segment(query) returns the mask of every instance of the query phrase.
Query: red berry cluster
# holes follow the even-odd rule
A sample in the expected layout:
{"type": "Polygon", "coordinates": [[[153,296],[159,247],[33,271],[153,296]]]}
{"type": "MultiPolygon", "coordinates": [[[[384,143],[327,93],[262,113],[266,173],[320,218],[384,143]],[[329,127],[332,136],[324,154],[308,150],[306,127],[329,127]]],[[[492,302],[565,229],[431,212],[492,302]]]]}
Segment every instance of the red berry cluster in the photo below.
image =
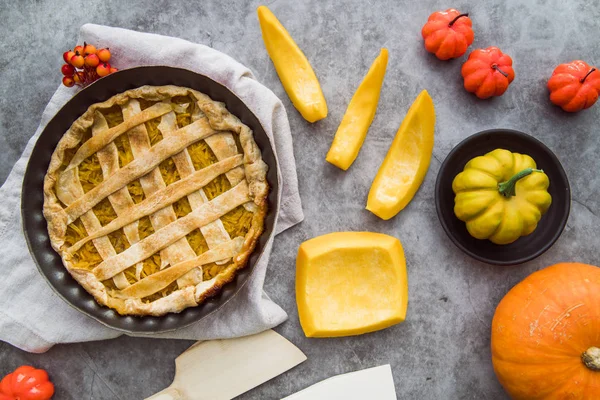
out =
{"type": "Polygon", "coordinates": [[[76,85],[84,87],[98,79],[118,70],[108,63],[111,57],[111,54],[108,48],[104,48],[97,50],[95,46],[84,42],[83,46],[78,45],[72,50],[67,51],[63,54],[63,58],[66,63],[62,66],[61,71],[64,76],[62,81],[65,86],[70,87],[76,85]]]}

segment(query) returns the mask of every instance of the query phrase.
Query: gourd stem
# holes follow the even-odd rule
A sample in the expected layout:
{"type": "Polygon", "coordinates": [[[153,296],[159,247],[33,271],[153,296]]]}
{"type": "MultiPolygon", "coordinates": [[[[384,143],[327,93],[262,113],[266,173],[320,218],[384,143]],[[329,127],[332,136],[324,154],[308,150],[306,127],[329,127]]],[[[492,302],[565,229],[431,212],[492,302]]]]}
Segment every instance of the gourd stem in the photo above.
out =
{"type": "Polygon", "coordinates": [[[501,195],[506,197],[510,197],[515,195],[515,191],[516,183],[521,179],[529,175],[533,172],[543,172],[543,170],[536,169],[530,168],[526,168],[513,176],[507,181],[498,184],[498,189],[501,195]]]}
{"type": "Polygon", "coordinates": [[[492,64],[491,68],[494,69],[502,74],[503,76],[508,77],[508,73],[505,72],[499,68],[497,64],[492,64]]]}
{"type": "Polygon", "coordinates": [[[596,69],[597,68],[593,68],[579,81],[582,83],[586,82],[585,81],[591,73],[593,73],[596,69]]]}
{"type": "Polygon", "coordinates": [[[454,26],[453,25],[459,18],[464,17],[468,17],[469,14],[467,13],[463,13],[465,14],[461,14],[456,17],[450,22],[449,22],[448,26],[450,27],[454,26]]]}
{"type": "Polygon", "coordinates": [[[581,357],[582,361],[590,370],[600,372],[600,348],[596,347],[591,347],[583,353],[581,357]]]}

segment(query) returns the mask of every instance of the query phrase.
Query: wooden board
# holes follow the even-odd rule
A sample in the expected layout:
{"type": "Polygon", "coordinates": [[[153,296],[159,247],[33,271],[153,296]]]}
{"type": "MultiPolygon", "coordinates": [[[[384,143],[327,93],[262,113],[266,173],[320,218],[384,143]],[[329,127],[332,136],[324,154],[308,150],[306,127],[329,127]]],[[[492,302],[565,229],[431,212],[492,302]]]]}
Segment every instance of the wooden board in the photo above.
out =
{"type": "Polygon", "coordinates": [[[255,335],[232,339],[198,342],[193,345],[176,359],[176,373],[173,383],[166,389],[145,400],[229,400],[279,375],[306,360],[306,356],[290,342],[272,330],[268,330],[255,335]]]}

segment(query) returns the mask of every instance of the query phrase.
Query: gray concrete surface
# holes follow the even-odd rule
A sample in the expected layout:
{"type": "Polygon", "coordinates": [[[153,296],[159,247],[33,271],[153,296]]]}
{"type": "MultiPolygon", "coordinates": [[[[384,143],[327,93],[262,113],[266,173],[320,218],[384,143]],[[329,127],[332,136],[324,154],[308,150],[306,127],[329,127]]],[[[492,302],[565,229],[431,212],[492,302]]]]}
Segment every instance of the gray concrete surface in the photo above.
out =
{"type": "MultiPolygon", "coordinates": [[[[274,1],[267,4],[286,26],[310,60],[319,77],[329,106],[328,118],[311,126],[291,106],[264,48],[255,11],[258,1],[59,1],[0,2],[0,158],[0,183],[4,180],[38,124],[42,110],[59,83],[62,52],[74,46],[80,24],[91,22],[174,36],[213,46],[251,67],[258,79],[280,96],[289,112],[306,221],[276,238],[264,290],[289,313],[289,320],[276,329],[307,353],[308,362],[244,395],[240,399],[273,399],[282,397],[335,374],[391,363],[399,399],[503,399],[507,397],[493,375],[489,347],[490,325],[496,304],[512,286],[533,271],[556,262],[574,260],[595,264],[600,263],[600,138],[597,126],[600,115],[600,105],[576,115],[568,115],[550,104],[545,84],[555,65],[578,58],[599,65],[600,7],[595,0],[456,1],[453,6],[472,15],[476,39],[471,49],[496,45],[514,58],[516,79],[503,97],[482,102],[463,90],[460,69],[463,59],[441,62],[424,51],[419,31],[431,12],[448,7],[448,3],[436,0],[412,1],[274,1]],[[547,144],[559,156],[570,179],[573,194],[572,213],[565,231],[554,247],[541,257],[522,266],[500,268],[479,263],[462,254],[445,236],[434,212],[433,187],[440,163],[456,143],[474,132],[496,127],[527,131],[547,144]],[[307,238],[337,230],[370,230],[396,235],[404,244],[408,263],[410,301],[407,322],[379,332],[356,337],[333,339],[305,339],[298,321],[294,295],[295,256],[299,244],[307,238]],[[437,115],[434,156],[424,184],[410,205],[394,219],[384,222],[363,209],[370,184],[409,105],[422,89],[427,89],[434,99],[437,115]],[[378,111],[358,159],[346,173],[324,162],[325,155],[351,96],[382,45],[390,50],[390,60],[378,111]]],[[[56,346],[44,355],[28,354],[0,342],[0,376],[25,363],[48,369],[57,387],[56,399],[141,399],[167,386],[174,375],[174,358],[192,343],[186,341],[154,340],[123,337],[109,341],[56,346]]]]}

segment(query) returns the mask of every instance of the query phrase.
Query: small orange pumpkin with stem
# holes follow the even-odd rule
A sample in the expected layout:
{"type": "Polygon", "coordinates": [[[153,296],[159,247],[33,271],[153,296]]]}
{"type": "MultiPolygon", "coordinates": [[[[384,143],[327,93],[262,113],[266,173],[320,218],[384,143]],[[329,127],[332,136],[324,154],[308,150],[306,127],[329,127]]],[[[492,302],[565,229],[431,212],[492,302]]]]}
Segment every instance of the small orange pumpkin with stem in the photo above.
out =
{"type": "Polygon", "coordinates": [[[591,107],[597,100],[600,93],[600,71],[596,68],[589,65],[585,62],[580,60],[576,60],[569,63],[561,64],[554,70],[552,75],[548,82],[548,87],[550,91],[550,99],[552,103],[560,107],[565,111],[570,112],[576,112],[591,107]]]}
{"type": "Polygon", "coordinates": [[[500,382],[513,399],[534,400],[569,399],[598,399],[600,394],[600,268],[590,265],[578,263],[560,263],[533,273],[510,290],[497,307],[492,323],[491,346],[493,367],[500,382]]]}
{"type": "Polygon", "coordinates": [[[442,60],[446,60],[459,57],[466,53],[467,47],[474,41],[474,34],[472,28],[472,22],[467,13],[461,13],[455,9],[447,9],[449,10],[436,12],[430,15],[427,22],[422,29],[422,36],[425,42],[425,47],[428,52],[435,54],[438,59],[442,60]]]}
{"type": "Polygon", "coordinates": [[[500,96],[505,92],[509,85],[514,80],[515,74],[512,65],[512,59],[496,47],[489,47],[486,49],[477,49],[470,53],[468,59],[462,66],[461,73],[464,79],[464,86],[467,91],[473,93],[480,99],[486,99],[493,96],[500,96]]]}

